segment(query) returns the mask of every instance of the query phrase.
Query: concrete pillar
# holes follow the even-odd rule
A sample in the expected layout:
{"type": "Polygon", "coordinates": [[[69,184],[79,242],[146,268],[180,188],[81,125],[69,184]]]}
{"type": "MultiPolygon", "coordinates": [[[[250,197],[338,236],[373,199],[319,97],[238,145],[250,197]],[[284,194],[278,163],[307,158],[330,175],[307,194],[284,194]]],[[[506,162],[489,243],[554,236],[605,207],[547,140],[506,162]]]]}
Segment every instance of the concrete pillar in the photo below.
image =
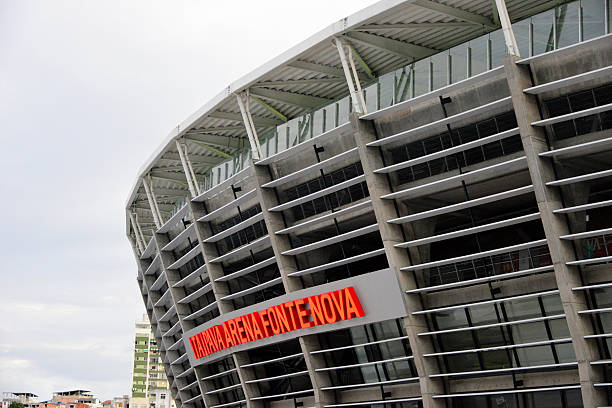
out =
{"type": "MultiPolygon", "coordinates": [[[[181,406],[182,404],[178,391],[174,392],[172,388],[172,382],[174,377],[174,373],[173,373],[169,363],[165,363],[168,359],[166,355],[166,346],[160,334],[160,340],[162,341],[157,341],[160,352],[160,354],[168,382],[168,387],[170,394],[175,401],[177,408],[181,406]],[[172,372],[172,376],[168,376],[168,371],[172,372]]],[[[153,334],[153,336],[158,329],[158,317],[155,311],[155,307],[150,313],[148,309],[146,310],[150,321],[153,334]]],[[[151,294],[149,291],[149,286],[144,278],[142,282],[142,287],[146,292],[147,297],[151,298],[151,294]]],[[[145,302],[145,309],[146,307],[146,299],[145,302]]]]}
{"type": "Polygon", "coordinates": [[[593,387],[594,383],[600,382],[603,378],[601,368],[595,368],[589,363],[598,359],[598,352],[594,343],[589,343],[583,336],[594,332],[589,318],[579,316],[577,312],[588,308],[583,291],[572,291],[572,288],[582,285],[579,268],[566,265],[566,262],[576,260],[571,242],[560,240],[559,236],[570,233],[566,216],[553,214],[553,210],[563,207],[561,192],[557,187],[548,187],[545,183],[555,179],[553,163],[551,159],[539,157],[539,153],[549,150],[545,130],[540,127],[531,126],[532,122],[540,119],[536,96],[524,93],[523,89],[532,86],[529,70],[529,66],[516,64],[517,57],[506,55],[504,59],[504,66],[524,149],[537,202],[554,267],[555,276],[578,364],[578,368],[584,407],[604,406],[606,402],[604,387],[593,387]]]}
{"type": "MultiPolygon", "coordinates": [[[[191,212],[193,216],[198,244],[201,249],[205,263],[207,272],[211,283],[212,290],[218,305],[220,316],[235,310],[231,301],[224,301],[220,299],[230,293],[227,283],[223,281],[216,281],[214,280],[224,275],[223,268],[220,263],[211,263],[210,260],[222,254],[217,254],[214,243],[204,243],[204,240],[214,235],[208,222],[199,222],[198,219],[207,214],[204,203],[190,201],[189,204],[191,212]]],[[[233,353],[232,356],[245,395],[247,408],[258,408],[262,406],[261,401],[250,401],[250,398],[259,396],[257,387],[245,384],[245,379],[249,379],[249,373],[239,367],[249,362],[247,352],[240,353],[233,353]]],[[[215,405],[215,403],[206,402],[206,406],[210,406],[215,405]]]]}
{"type": "MultiPolygon", "coordinates": [[[[350,118],[356,143],[359,153],[371,199],[373,208],[379,227],[389,267],[396,271],[399,283],[403,291],[416,288],[417,284],[412,272],[401,272],[400,268],[411,264],[409,253],[404,249],[394,247],[394,245],[405,241],[404,234],[400,225],[386,223],[388,219],[399,217],[393,200],[382,200],[381,196],[392,192],[386,175],[373,173],[375,169],[384,167],[380,149],[367,147],[367,143],[376,140],[376,134],[372,121],[360,120],[357,114],[353,113],[350,118]]],[[[423,354],[434,352],[433,345],[429,336],[418,336],[419,333],[428,331],[427,323],[423,315],[415,316],[409,312],[423,309],[419,295],[407,293],[404,297],[407,314],[404,321],[418,375],[424,408],[443,407],[447,405],[443,399],[433,399],[432,395],[445,393],[442,380],[432,379],[428,375],[440,373],[436,359],[423,358],[423,354]]],[[[414,256],[419,252],[414,250],[414,256]]]]}
{"type": "Polygon", "coordinates": [[[194,221],[197,239],[202,252],[206,267],[207,272],[209,277],[214,295],[218,305],[220,314],[228,313],[234,310],[233,306],[231,301],[224,301],[220,298],[230,294],[227,282],[221,281],[214,281],[224,275],[222,264],[218,263],[211,263],[210,260],[218,256],[214,243],[204,243],[204,241],[214,235],[208,222],[196,221],[207,213],[204,203],[200,202],[191,202],[190,200],[189,205],[194,221]]]}
{"type": "MultiPolygon", "coordinates": [[[[257,165],[251,162],[254,169],[256,189],[261,205],[264,218],[286,294],[304,288],[301,278],[288,276],[289,274],[298,270],[295,258],[291,256],[282,255],[282,252],[293,248],[287,234],[278,235],[274,233],[286,227],[281,213],[267,210],[279,204],[274,190],[260,187],[272,179],[268,166],[257,165]]],[[[327,372],[316,372],[315,368],[324,367],[323,363],[309,352],[320,349],[317,338],[313,336],[298,337],[299,342],[309,373],[314,392],[315,408],[322,408],[326,405],[335,403],[333,392],[321,390],[321,387],[330,386],[331,381],[327,372]]]]}
{"type": "MultiPolygon", "coordinates": [[[[169,288],[172,303],[176,309],[177,315],[182,334],[194,327],[193,323],[188,321],[183,320],[184,316],[189,314],[188,306],[185,304],[180,304],[177,302],[186,295],[184,288],[174,288],[173,285],[179,281],[180,277],[177,271],[169,270],[167,268],[170,264],[174,262],[171,255],[166,251],[161,251],[162,248],[170,242],[167,234],[163,234],[155,233],[153,237],[157,250],[161,256],[162,271],[166,271],[166,282],[169,288]]],[[[204,399],[205,394],[205,390],[202,386],[201,379],[196,370],[194,370],[194,374],[198,383],[198,387],[204,399]]],[[[187,353],[187,349],[185,349],[185,353],[187,353]]]]}
{"type": "Polygon", "coordinates": [[[302,289],[303,285],[300,278],[288,276],[289,274],[298,270],[297,265],[293,256],[282,255],[283,252],[292,248],[288,234],[276,235],[275,232],[285,228],[285,223],[281,212],[274,212],[267,210],[279,204],[274,189],[262,188],[261,185],[272,180],[268,166],[258,165],[250,162],[254,169],[255,182],[258,196],[261,204],[263,215],[280,272],[286,293],[302,289]]]}
{"type": "Polygon", "coordinates": [[[323,387],[328,387],[333,385],[330,377],[327,371],[317,372],[316,369],[327,367],[324,357],[321,353],[312,355],[309,352],[321,349],[318,339],[316,335],[304,336],[299,337],[299,341],[305,360],[309,374],[310,379],[314,392],[315,408],[324,408],[324,406],[337,403],[335,396],[333,391],[326,390],[322,390],[323,387]]]}
{"type": "Polygon", "coordinates": [[[259,388],[256,383],[247,384],[246,381],[252,380],[256,378],[253,368],[239,368],[243,365],[245,365],[251,362],[247,352],[243,351],[232,354],[233,359],[236,366],[237,370],[247,402],[247,406],[260,408],[264,407],[264,401],[260,400],[250,401],[250,397],[260,396],[259,388]]]}

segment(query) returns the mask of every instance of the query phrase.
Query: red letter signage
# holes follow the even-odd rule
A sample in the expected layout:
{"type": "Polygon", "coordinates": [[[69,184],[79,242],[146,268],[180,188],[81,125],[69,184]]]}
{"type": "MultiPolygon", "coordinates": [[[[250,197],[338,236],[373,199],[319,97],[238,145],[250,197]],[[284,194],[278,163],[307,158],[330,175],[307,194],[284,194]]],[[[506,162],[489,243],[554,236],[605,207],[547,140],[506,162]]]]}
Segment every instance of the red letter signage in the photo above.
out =
{"type": "Polygon", "coordinates": [[[242,344],[288,332],[323,325],[330,324],[340,321],[363,317],[365,314],[353,287],[349,287],[339,290],[283,303],[251,314],[240,316],[209,328],[189,338],[189,342],[196,360],[216,352],[242,344]]]}

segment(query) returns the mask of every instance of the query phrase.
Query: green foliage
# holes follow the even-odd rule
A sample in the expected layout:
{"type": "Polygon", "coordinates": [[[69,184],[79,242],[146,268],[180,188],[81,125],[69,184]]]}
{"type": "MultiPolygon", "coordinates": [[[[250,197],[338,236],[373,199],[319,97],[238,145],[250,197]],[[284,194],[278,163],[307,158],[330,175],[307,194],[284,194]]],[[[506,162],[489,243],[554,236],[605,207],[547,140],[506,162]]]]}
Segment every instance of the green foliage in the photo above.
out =
{"type": "Polygon", "coordinates": [[[24,408],[24,405],[22,403],[15,401],[13,401],[9,406],[9,408],[24,408]]]}

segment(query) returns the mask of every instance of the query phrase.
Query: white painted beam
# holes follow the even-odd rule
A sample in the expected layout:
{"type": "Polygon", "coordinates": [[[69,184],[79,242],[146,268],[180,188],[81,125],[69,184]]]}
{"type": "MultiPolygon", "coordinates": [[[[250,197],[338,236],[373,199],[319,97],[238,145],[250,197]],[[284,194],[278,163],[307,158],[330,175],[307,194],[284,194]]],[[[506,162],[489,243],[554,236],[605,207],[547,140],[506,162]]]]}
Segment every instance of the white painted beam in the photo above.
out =
{"type": "Polygon", "coordinates": [[[420,59],[438,52],[437,50],[418,45],[405,42],[381,36],[363,32],[347,32],[346,37],[354,41],[362,43],[407,59],[420,59]]]}

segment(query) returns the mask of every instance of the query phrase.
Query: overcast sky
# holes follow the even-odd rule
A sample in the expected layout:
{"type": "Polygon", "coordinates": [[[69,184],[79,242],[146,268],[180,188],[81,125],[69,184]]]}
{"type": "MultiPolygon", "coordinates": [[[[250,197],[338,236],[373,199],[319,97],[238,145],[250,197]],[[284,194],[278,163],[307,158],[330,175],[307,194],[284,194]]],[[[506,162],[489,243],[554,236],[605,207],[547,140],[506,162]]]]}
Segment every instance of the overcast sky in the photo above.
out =
{"type": "Polygon", "coordinates": [[[248,1],[42,0],[0,0],[0,212],[3,216],[0,239],[0,391],[28,391],[47,399],[57,390],[83,388],[104,399],[130,393],[134,322],[145,311],[136,284],[136,265],[125,234],[124,205],[137,171],[172,128],[229,84],[329,24],[370,4],[373,0],[248,1]]]}

